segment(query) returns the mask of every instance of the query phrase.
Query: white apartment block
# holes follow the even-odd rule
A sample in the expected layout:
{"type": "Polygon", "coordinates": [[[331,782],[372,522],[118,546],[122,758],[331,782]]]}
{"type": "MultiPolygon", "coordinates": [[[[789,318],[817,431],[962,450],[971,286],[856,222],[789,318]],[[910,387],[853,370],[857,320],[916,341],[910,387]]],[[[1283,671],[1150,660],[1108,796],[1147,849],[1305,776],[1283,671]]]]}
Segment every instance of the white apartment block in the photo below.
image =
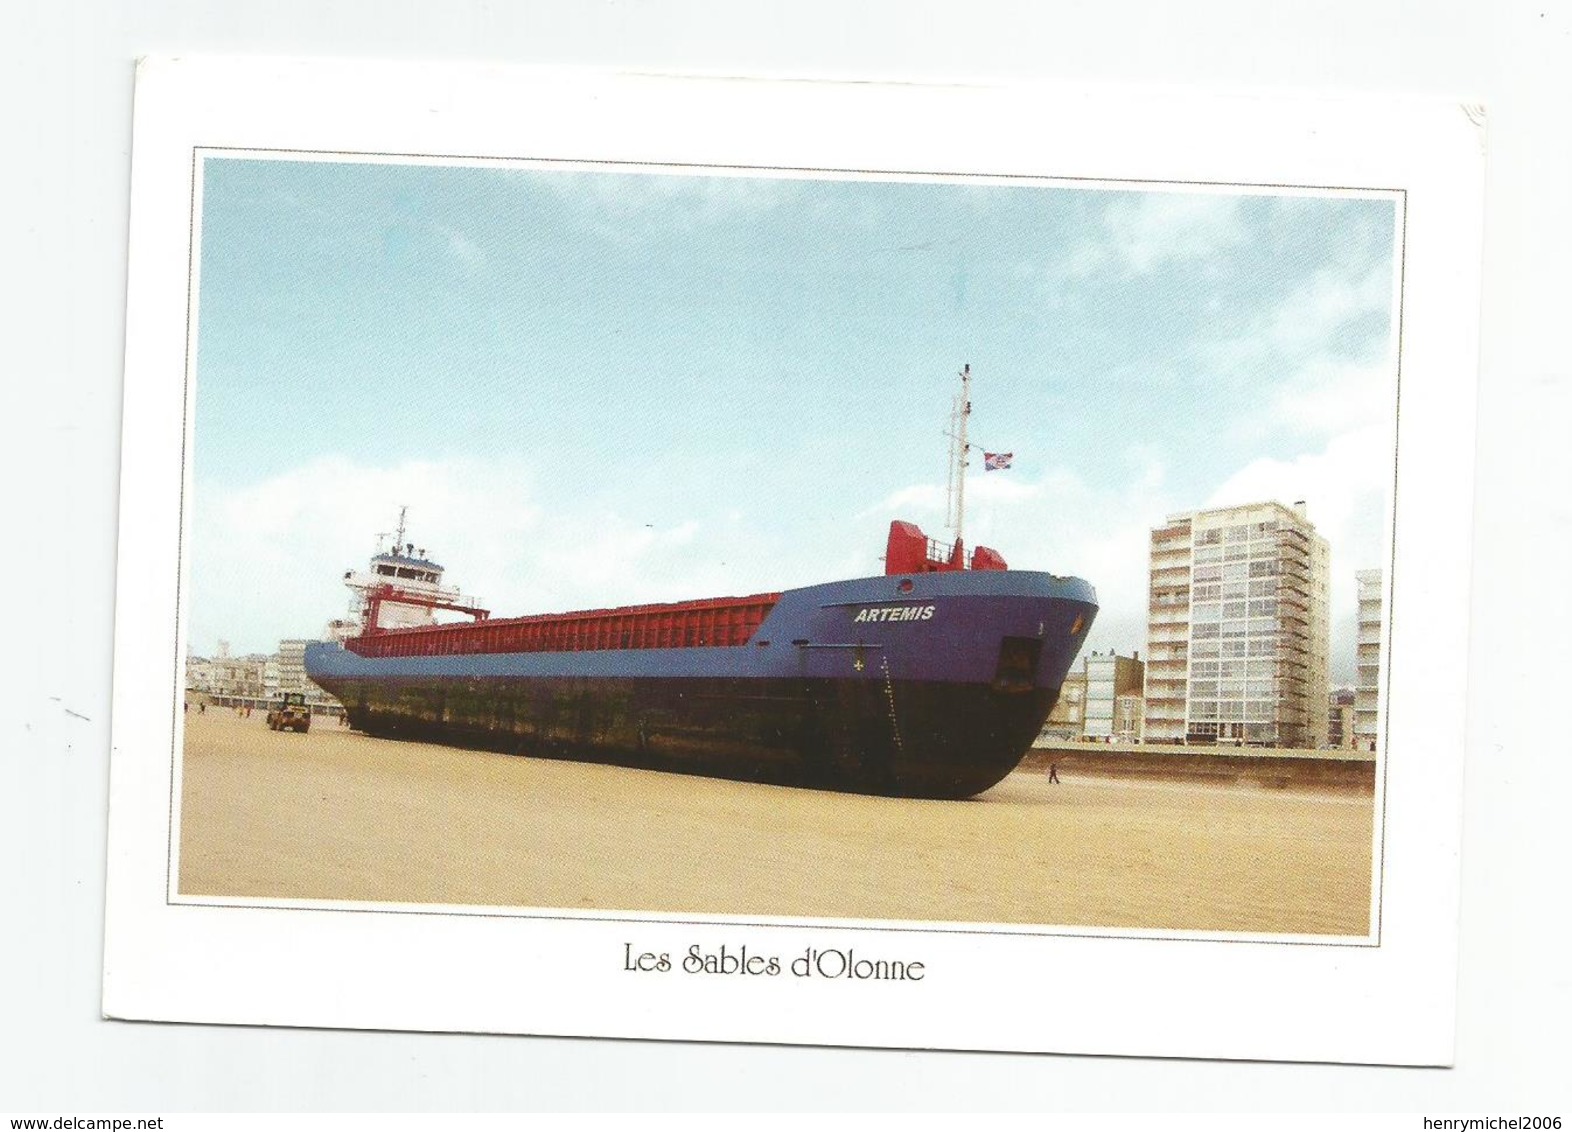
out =
{"type": "Polygon", "coordinates": [[[1288,748],[1321,748],[1327,740],[1330,681],[1329,548],[1307,519],[1304,504],[1265,503],[1171,515],[1151,536],[1148,650],[1145,671],[1145,742],[1242,744],[1288,748]]]}
{"type": "Polygon", "coordinates": [[[1355,744],[1358,750],[1375,751],[1378,733],[1378,709],[1383,607],[1383,575],[1381,570],[1364,570],[1356,573],[1358,608],[1354,726],[1355,744]]]}
{"type": "Polygon", "coordinates": [[[1134,657],[1122,657],[1111,652],[1104,654],[1094,652],[1084,658],[1085,698],[1083,737],[1096,740],[1129,742],[1140,736],[1139,723],[1129,720],[1130,706],[1128,702],[1121,705],[1121,698],[1139,697],[1143,685],[1142,664],[1138,654],[1134,657]]]}
{"type": "Polygon", "coordinates": [[[275,656],[279,673],[278,688],[279,692],[298,692],[319,691],[316,686],[308,681],[305,670],[304,655],[308,641],[301,639],[280,640],[278,652],[275,656]]]}

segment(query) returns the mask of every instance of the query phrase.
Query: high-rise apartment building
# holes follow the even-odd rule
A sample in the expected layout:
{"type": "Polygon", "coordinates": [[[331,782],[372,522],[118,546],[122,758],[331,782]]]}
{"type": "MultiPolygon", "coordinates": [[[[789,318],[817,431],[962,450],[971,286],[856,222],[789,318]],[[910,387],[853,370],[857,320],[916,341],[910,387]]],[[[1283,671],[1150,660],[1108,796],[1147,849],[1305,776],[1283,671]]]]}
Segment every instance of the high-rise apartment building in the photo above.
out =
{"type": "Polygon", "coordinates": [[[1357,750],[1375,751],[1378,732],[1378,703],[1383,610],[1383,575],[1381,570],[1364,570],[1356,573],[1358,605],[1354,731],[1357,750]]]}
{"type": "Polygon", "coordinates": [[[1302,502],[1291,507],[1272,502],[1171,515],[1151,536],[1148,650],[1145,672],[1145,742],[1232,743],[1290,748],[1321,748],[1327,741],[1329,678],[1329,549],[1308,519],[1302,502]]]}

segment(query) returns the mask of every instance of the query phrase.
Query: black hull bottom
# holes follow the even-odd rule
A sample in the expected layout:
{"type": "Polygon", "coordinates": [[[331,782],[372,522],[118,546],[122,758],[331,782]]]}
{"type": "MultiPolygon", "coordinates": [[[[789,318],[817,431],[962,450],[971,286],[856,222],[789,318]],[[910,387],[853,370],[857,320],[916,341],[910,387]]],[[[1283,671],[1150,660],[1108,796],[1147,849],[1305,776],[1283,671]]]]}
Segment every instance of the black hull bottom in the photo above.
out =
{"type": "Polygon", "coordinates": [[[367,680],[318,678],[346,706],[350,725],[376,736],[431,741],[543,757],[629,766],[783,785],[905,797],[964,799],[991,788],[1019,764],[1054,704],[1057,690],[868,680],[590,679],[367,680]]]}

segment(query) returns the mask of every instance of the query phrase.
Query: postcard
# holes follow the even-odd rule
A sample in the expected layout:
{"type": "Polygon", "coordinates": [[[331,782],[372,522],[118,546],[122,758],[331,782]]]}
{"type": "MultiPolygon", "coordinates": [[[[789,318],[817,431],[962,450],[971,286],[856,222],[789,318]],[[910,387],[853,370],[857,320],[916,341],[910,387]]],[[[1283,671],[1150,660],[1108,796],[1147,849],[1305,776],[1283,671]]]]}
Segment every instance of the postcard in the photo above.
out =
{"type": "Polygon", "coordinates": [[[1451,103],[996,85],[855,84],[425,65],[189,59],[142,63],[135,120],[104,1007],[112,1019],[1228,1058],[1448,1064],[1452,1049],[1483,143],[1483,112],[1451,103]]]}

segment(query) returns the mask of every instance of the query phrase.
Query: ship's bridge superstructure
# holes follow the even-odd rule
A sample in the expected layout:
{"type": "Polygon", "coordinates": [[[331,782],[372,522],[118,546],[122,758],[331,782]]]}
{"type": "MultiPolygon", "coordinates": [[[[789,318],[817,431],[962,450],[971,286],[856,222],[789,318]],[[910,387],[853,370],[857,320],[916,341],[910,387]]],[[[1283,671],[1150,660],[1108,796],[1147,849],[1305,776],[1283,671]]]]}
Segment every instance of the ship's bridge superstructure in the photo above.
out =
{"type": "Polygon", "coordinates": [[[386,535],[379,536],[379,546],[364,571],[346,571],[343,581],[353,594],[348,618],[330,623],[328,637],[339,640],[394,629],[436,626],[438,610],[446,609],[484,620],[489,614],[454,587],[443,585],[444,567],[426,557],[426,551],[405,540],[405,511],[401,509],[399,524],[392,547],[385,545],[386,535]]]}

